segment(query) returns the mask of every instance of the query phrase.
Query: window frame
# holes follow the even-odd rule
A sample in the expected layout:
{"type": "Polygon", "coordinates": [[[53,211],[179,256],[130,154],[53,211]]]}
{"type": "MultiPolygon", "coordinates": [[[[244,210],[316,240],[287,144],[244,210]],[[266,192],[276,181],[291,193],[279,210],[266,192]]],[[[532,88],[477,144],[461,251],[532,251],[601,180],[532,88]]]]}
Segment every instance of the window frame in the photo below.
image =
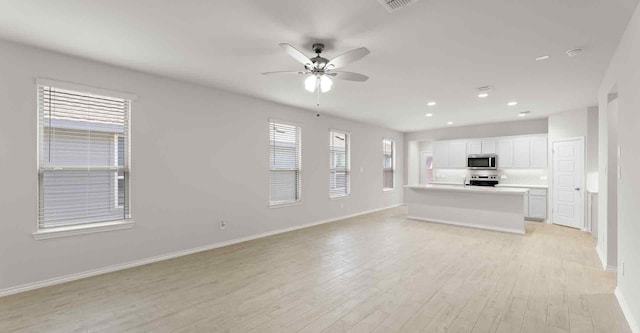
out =
{"type": "MultiPolygon", "coordinates": [[[[268,167],[268,175],[269,179],[267,187],[268,191],[268,208],[281,208],[300,205],[303,201],[302,180],[303,171],[302,160],[302,128],[301,124],[295,122],[272,118],[268,118],[267,149],[268,156],[267,160],[269,164],[268,167]],[[275,169],[271,169],[270,160],[269,162],[271,151],[271,139],[270,137],[272,124],[277,124],[295,127],[297,128],[297,136],[298,148],[297,146],[298,166],[297,171],[298,173],[298,187],[297,200],[293,201],[284,201],[272,202],[271,197],[271,173],[275,169]]],[[[297,169],[286,169],[288,170],[295,170],[297,169]]],[[[286,170],[284,169],[278,169],[281,170],[286,170]]]]}
{"type": "Polygon", "coordinates": [[[382,139],[383,149],[382,162],[383,168],[382,191],[391,191],[395,190],[396,186],[395,175],[396,177],[396,144],[395,140],[387,137],[382,139]],[[391,144],[391,168],[386,168],[385,165],[385,141],[389,141],[391,144]],[[392,176],[392,187],[385,187],[384,180],[384,173],[391,170],[392,176]]]}
{"type": "MultiPolygon", "coordinates": [[[[132,192],[131,179],[133,179],[133,172],[131,166],[131,131],[132,107],[133,101],[138,99],[137,95],[128,93],[99,88],[73,83],[42,78],[37,78],[34,83],[36,103],[36,168],[35,172],[36,176],[36,209],[35,230],[32,234],[35,240],[40,240],[116,230],[129,229],[134,226],[133,211],[131,204],[132,192]],[[46,86],[83,93],[99,95],[128,100],[129,106],[126,133],[129,140],[124,143],[128,145],[125,150],[125,163],[127,170],[129,185],[129,194],[126,199],[128,204],[128,216],[119,220],[78,224],[72,225],[47,228],[41,228],[40,223],[40,204],[42,194],[40,180],[42,167],[40,159],[43,147],[40,129],[40,111],[42,106],[39,97],[39,86],[46,86]]],[[[117,183],[118,177],[116,177],[116,187],[117,183]]]]}
{"type": "Polygon", "coordinates": [[[331,150],[332,136],[336,134],[345,134],[346,143],[345,170],[347,178],[347,190],[346,194],[332,196],[331,192],[331,188],[329,186],[329,200],[337,200],[346,198],[350,197],[351,193],[351,133],[348,131],[333,128],[329,128],[329,183],[331,180],[331,172],[338,169],[332,168],[331,161],[331,150]]]}

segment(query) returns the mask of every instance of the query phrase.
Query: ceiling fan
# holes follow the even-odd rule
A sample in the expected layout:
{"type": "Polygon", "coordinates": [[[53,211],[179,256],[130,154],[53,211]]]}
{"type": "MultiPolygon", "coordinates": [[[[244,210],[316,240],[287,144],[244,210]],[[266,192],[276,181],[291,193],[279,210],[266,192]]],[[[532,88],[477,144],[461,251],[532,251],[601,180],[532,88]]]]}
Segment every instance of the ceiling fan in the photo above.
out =
{"type": "Polygon", "coordinates": [[[263,75],[280,74],[296,74],[308,76],[305,80],[305,89],[310,92],[314,92],[318,89],[323,92],[328,92],[331,88],[333,83],[331,78],[360,82],[368,81],[369,77],[365,75],[351,72],[339,71],[334,70],[343,67],[364,57],[370,53],[368,49],[363,47],[349,51],[338,56],[332,60],[326,59],[320,55],[324,49],[324,44],[317,43],[312,46],[313,50],[317,55],[310,59],[301,52],[289,44],[285,43],[278,44],[293,58],[304,65],[304,71],[279,71],[262,73],[263,75]]]}

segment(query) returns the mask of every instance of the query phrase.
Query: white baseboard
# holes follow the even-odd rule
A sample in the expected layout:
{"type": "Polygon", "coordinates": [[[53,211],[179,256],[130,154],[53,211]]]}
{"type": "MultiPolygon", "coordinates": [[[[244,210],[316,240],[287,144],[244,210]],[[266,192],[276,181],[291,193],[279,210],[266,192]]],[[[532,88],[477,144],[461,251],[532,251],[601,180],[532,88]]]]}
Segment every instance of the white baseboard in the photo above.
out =
{"type": "Polygon", "coordinates": [[[613,265],[607,265],[605,257],[599,245],[596,245],[596,252],[600,260],[603,267],[603,270],[610,272],[617,272],[617,266],[613,265]]]}
{"type": "Polygon", "coordinates": [[[524,234],[527,232],[522,232],[518,230],[505,228],[495,227],[475,224],[469,223],[457,222],[434,219],[423,218],[421,217],[408,216],[407,218],[417,220],[436,223],[442,224],[446,224],[458,226],[465,227],[495,231],[517,234],[524,234]]]}
{"type": "Polygon", "coordinates": [[[94,276],[126,269],[166,260],[201,252],[223,247],[235,244],[279,234],[342,220],[354,217],[373,213],[405,205],[403,203],[334,218],[319,221],[296,226],[267,232],[215,243],[203,246],[156,256],[87,271],[54,278],[21,285],[0,290],[0,297],[6,296],[45,287],[64,283],[94,276]]]}
{"type": "Polygon", "coordinates": [[[619,288],[620,287],[616,287],[615,291],[615,295],[632,332],[633,333],[640,333],[640,327],[635,319],[632,314],[627,302],[626,301],[619,288]]]}

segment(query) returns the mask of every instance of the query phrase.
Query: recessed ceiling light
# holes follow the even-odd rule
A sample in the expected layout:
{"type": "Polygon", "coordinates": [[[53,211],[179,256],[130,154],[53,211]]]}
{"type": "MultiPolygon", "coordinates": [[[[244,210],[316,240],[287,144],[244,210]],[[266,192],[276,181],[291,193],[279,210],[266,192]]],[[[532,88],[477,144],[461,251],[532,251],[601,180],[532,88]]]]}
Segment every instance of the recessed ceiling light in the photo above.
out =
{"type": "Polygon", "coordinates": [[[476,89],[479,98],[484,98],[488,97],[490,92],[493,90],[493,86],[488,85],[490,86],[485,86],[477,88],[476,89]]]}
{"type": "Polygon", "coordinates": [[[434,101],[429,102],[427,105],[430,106],[435,106],[437,103],[434,101]]]}
{"type": "Polygon", "coordinates": [[[516,101],[512,101],[507,104],[509,106],[515,106],[519,103],[516,101]]]}
{"type": "Polygon", "coordinates": [[[447,121],[447,125],[453,125],[453,122],[449,121],[448,123],[447,121]]]}
{"type": "Polygon", "coordinates": [[[425,117],[431,117],[434,115],[432,113],[429,113],[425,114],[425,117]]]}
{"type": "Polygon", "coordinates": [[[550,58],[550,56],[548,55],[542,55],[544,56],[540,56],[534,59],[537,61],[546,60],[550,58]]]}
{"type": "Polygon", "coordinates": [[[519,117],[523,117],[527,116],[532,112],[528,111],[524,111],[519,113],[518,114],[519,117]]]}

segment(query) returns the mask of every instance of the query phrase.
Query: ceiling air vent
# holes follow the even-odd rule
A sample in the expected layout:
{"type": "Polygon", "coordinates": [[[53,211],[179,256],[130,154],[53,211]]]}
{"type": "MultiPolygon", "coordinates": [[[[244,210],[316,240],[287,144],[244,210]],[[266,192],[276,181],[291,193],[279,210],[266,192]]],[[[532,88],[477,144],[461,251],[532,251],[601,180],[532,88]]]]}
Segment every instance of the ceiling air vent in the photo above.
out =
{"type": "Polygon", "coordinates": [[[378,0],[383,6],[387,11],[391,13],[397,10],[401,9],[410,5],[420,0],[378,0]]]}

